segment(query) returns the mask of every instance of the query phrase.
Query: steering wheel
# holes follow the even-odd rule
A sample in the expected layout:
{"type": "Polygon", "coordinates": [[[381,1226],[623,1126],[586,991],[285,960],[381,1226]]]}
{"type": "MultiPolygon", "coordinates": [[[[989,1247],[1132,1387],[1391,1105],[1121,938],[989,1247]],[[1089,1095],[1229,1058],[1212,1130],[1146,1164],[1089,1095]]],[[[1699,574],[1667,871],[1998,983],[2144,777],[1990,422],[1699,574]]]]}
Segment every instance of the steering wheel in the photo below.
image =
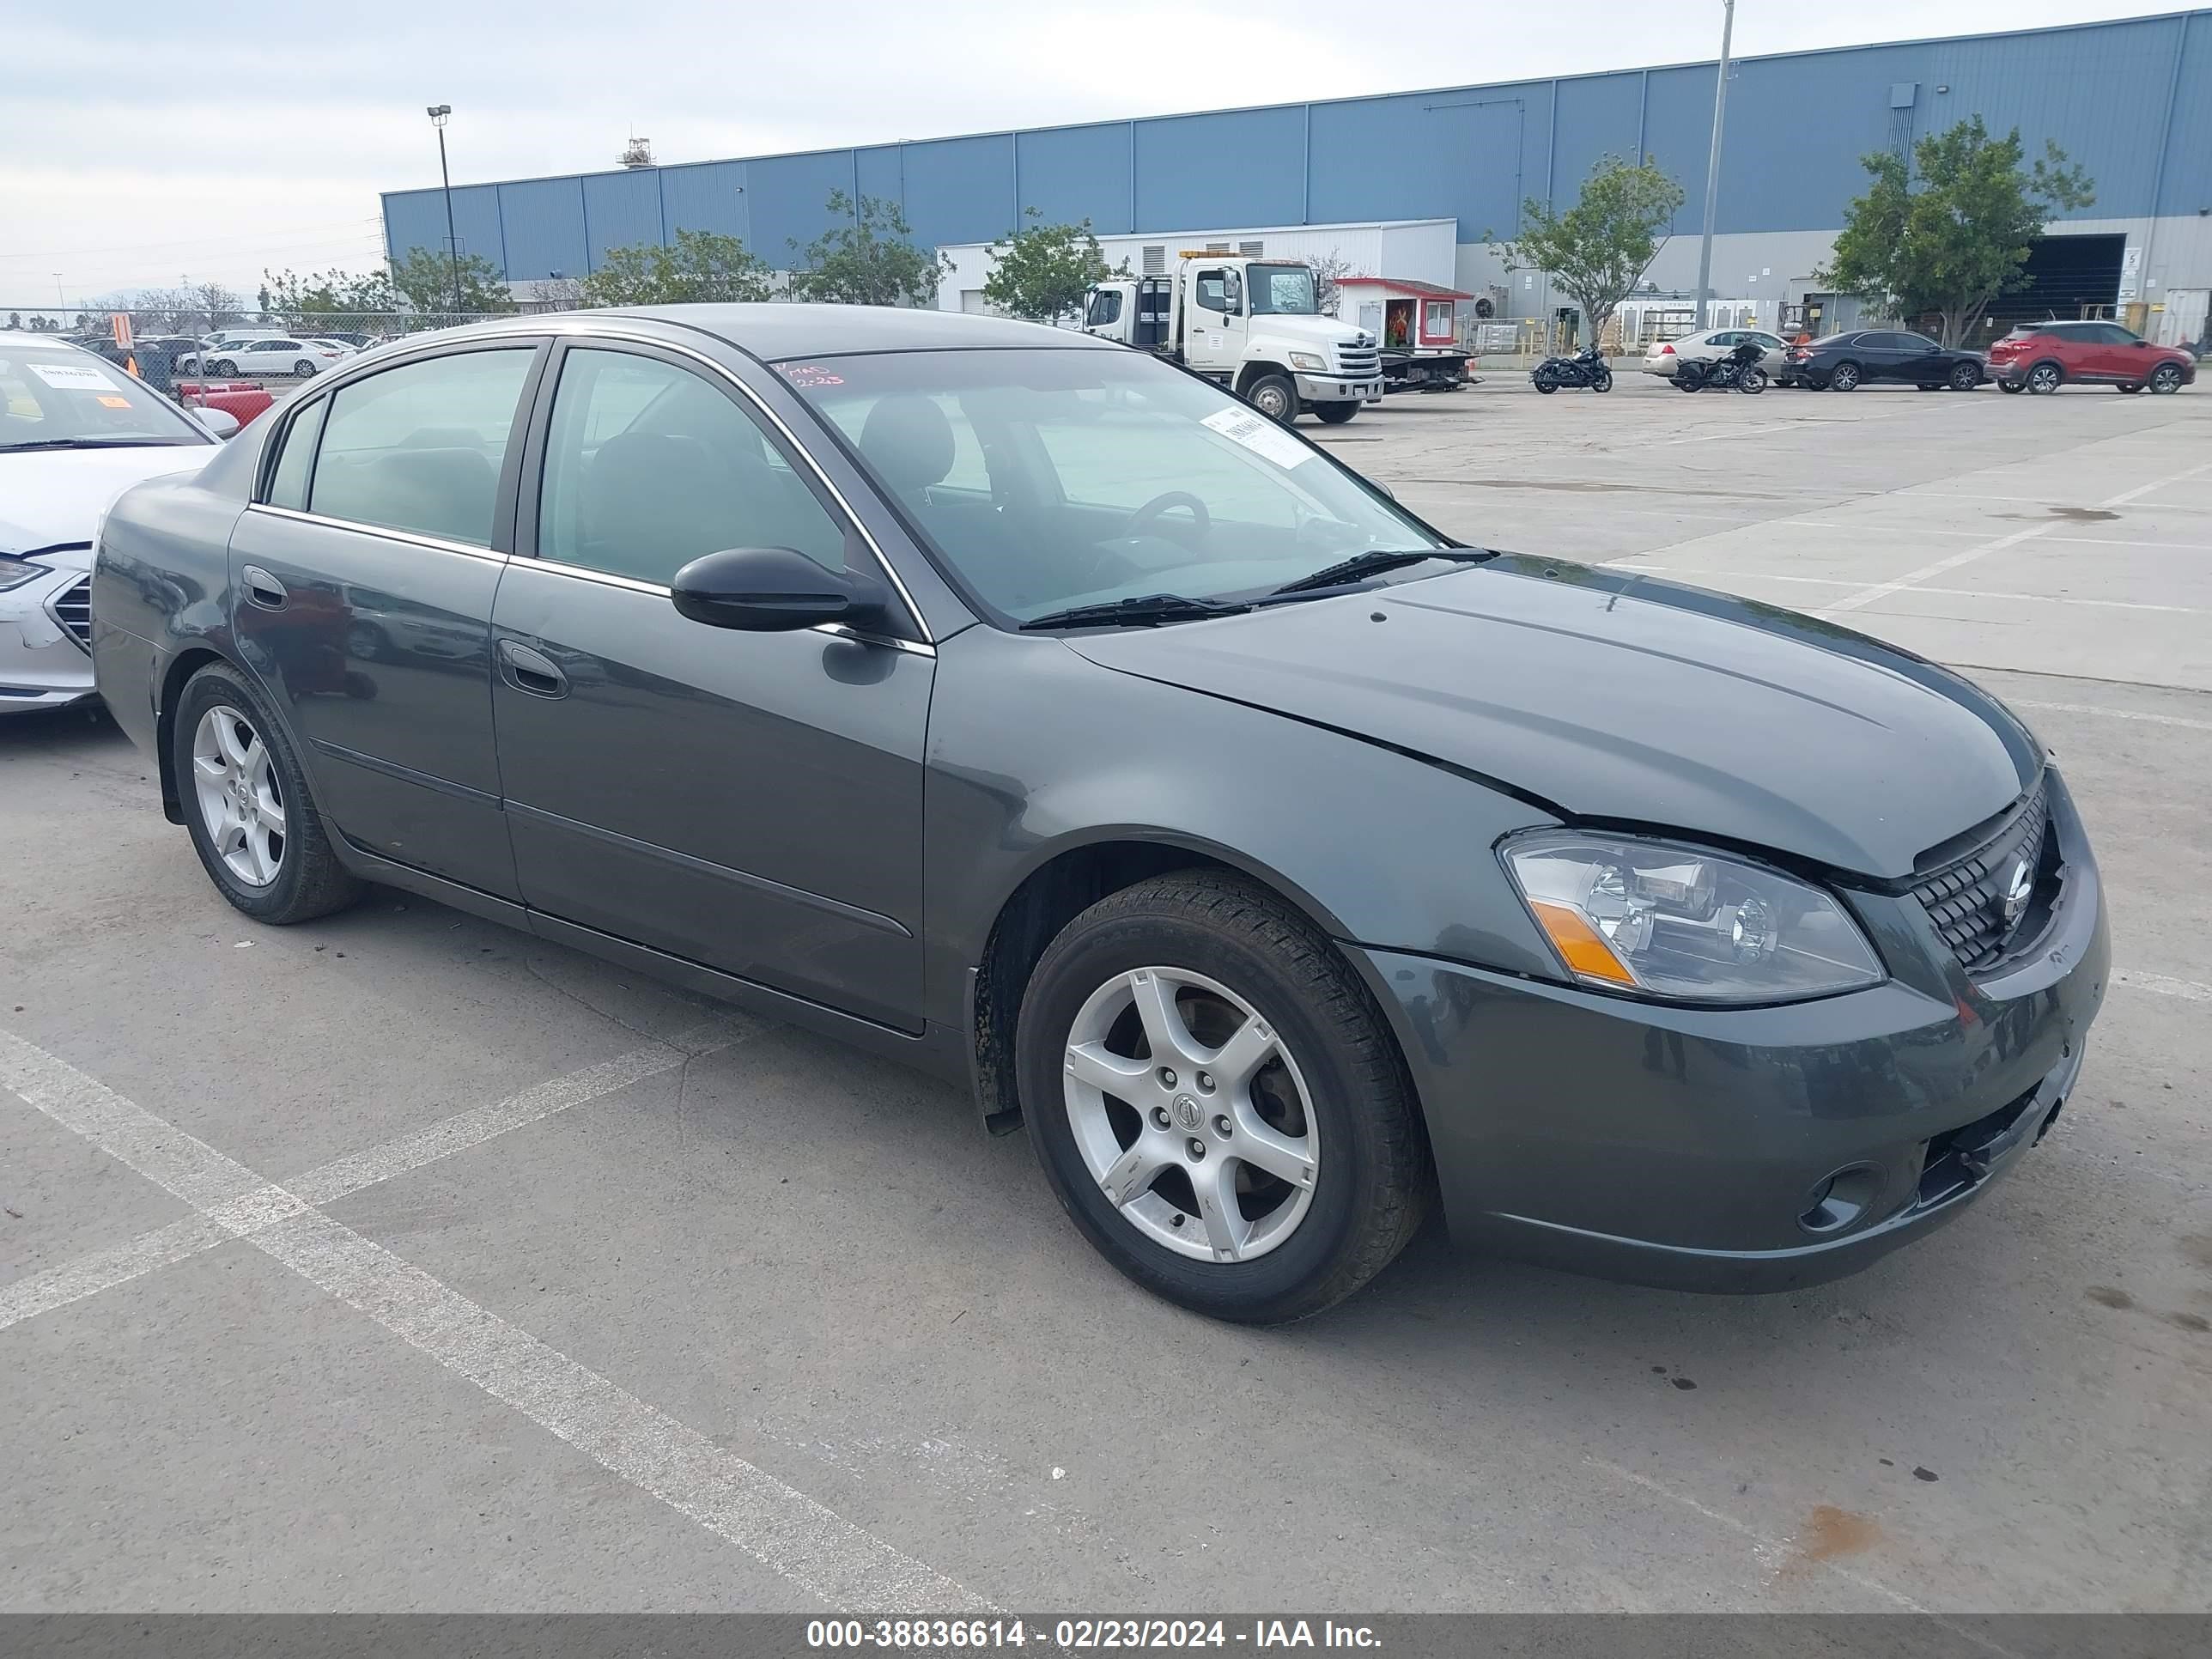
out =
{"type": "Polygon", "coordinates": [[[1195,533],[1202,537],[1211,529],[1210,514],[1204,501],[1188,492],[1170,491],[1156,496],[1132,512],[1121,530],[1119,538],[1131,538],[1147,532],[1162,515],[1176,508],[1186,508],[1192,514],[1195,533]]]}

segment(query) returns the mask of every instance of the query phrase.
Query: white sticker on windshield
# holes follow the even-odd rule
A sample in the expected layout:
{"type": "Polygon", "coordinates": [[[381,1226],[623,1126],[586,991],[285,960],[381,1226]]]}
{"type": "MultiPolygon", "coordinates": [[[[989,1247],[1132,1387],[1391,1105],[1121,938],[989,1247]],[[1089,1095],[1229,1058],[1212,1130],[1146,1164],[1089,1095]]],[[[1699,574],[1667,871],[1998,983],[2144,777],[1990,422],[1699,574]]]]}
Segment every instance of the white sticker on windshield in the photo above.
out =
{"type": "Polygon", "coordinates": [[[32,363],[27,366],[50,387],[61,390],[109,391],[115,388],[117,383],[94,367],[70,364],[32,363]]]}
{"type": "Polygon", "coordinates": [[[1314,453],[1266,416],[1251,410],[1229,409],[1203,418],[1203,424],[1281,468],[1289,469],[1311,459],[1314,453]]]}

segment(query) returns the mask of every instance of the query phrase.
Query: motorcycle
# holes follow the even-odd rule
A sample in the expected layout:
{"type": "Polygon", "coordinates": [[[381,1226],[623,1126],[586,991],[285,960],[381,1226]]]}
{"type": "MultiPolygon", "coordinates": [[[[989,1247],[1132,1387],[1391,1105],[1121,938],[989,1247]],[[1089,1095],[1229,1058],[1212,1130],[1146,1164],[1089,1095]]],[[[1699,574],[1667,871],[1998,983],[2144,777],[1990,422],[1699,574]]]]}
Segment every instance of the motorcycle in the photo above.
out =
{"type": "Polygon", "coordinates": [[[1609,392],[1613,384],[1613,374],[1595,346],[1570,356],[1556,356],[1543,360],[1531,372],[1532,383],[1537,392],[1548,395],[1563,386],[1574,387],[1585,386],[1597,392],[1609,392]]]}
{"type": "Polygon", "coordinates": [[[1719,359],[1686,359],[1679,364],[1674,380],[1677,390],[1692,393],[1707,388],[1724,390],[1732,389],[1751,395],[1765,391],[1768,379],[1759,362],[1765,349],[1757,343],[1747,341],[1719,359]]]}

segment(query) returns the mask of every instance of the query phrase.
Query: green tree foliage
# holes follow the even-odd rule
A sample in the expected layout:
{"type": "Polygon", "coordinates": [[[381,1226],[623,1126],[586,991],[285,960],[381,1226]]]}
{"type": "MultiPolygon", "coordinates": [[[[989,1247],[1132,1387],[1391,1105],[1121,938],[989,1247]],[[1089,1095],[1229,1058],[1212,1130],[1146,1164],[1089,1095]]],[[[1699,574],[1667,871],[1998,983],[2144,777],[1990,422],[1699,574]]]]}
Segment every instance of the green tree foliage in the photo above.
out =
{"type": "MultiPolygon", "coordinates": [[[[1092,283],[1129,273],[1126,261],[1119,267],[1108,265],[1088,217],[1075,224],[1033,222],[990,246],[996,265],[981,289],[987,301],[1016,317],[1041,323],[1056,323],[1081,309],[1086,290],[1092,283]]],[[[1041,222],[1041,211],[1032,206],[1024,216],[1041,222]]]]}
{"type": "Polygon", "coordinates": [[[261,310],[295,325],[309,319],[392,313],[402,308],[397,294],[384,272],[352,273],[335,269],[310,274],[265,271],[261,310]]]}
{"type": "Polygon", "coordinates": [[[2087,207],[2094,199],[2091,179],[2053,143],[2046,142],[2044,155],[2027,167],[2019,131],[1992,139],[1978,114],[1916,143],[1911,168],[1893,152],[1870,153],[1861,162],[1873,181],[1866,193],[1850,203],[1831,262],[1816,280],[1881,305],[1901,318],[1940,313],[1943,343],[1955,345],[1971,336],[1993,300],[2031,284],[2023,269],[2032,243],[2056,212],[2087,207]]]}
{"type": "Polygon", "coordinates": [[[463,254],[458,260],[458,306],[456,302],[455,268],[446,252],[416,246],[391,264],[390,286],[410,308],[427,313],[497,313],[514,311],[514,303],[498,266],[480,256],[463,254]]]}
{"type": "Polygon", "coordinates": [[[920,306],[933,303],[941,276],[950,269],[935,253],[914,245],[911,230],[896,203],[862,195],[856,203],[842,191],[832,191],[826,206],[833,220],[844,220],[803,247],[794,238],[790,244],[801,262],[790,274],[789,292],[797,300],[877,306],[920,306]]]}
{"type": "Polygon", "coordinates": [[[599,268],[581,281],[581,298],[585,305],[604,307],[763,301],[771,297],[772,289],[769,267],[736,237],[702,230],[680,229],[672,245],[649,243],[607,250],[599,268]]]}
{"type": "Polygon", "coordinates": [[[1671,222],[1685,199],[1683,188],[1649,156],[1637,165],[1607,154],[1596,163],[1573,206],[1559,214],[1547,202],[1531,197],[1523,203],[1522,233],[1502,248],[1508,269],[1543,270],[1582,307],[1593,343],[1600,338],[1614,310],[1644,277],[1671,222]]]}

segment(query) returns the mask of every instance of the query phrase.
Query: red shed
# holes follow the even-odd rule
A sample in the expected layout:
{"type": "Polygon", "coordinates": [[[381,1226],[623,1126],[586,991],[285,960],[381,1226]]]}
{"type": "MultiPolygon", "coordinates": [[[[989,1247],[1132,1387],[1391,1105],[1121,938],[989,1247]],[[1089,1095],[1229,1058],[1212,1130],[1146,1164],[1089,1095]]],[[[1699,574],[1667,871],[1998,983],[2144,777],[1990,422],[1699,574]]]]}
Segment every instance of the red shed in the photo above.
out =
{"type": "Polygon", "coordinates": [[[1476,297],[1468,293],[1419,280],[1361,276],[1340,278],[1339,317],[1373,331],[1385,348],[1414,349],[1452,346],[1455,342],[1455,304],[1476,297]]]}

